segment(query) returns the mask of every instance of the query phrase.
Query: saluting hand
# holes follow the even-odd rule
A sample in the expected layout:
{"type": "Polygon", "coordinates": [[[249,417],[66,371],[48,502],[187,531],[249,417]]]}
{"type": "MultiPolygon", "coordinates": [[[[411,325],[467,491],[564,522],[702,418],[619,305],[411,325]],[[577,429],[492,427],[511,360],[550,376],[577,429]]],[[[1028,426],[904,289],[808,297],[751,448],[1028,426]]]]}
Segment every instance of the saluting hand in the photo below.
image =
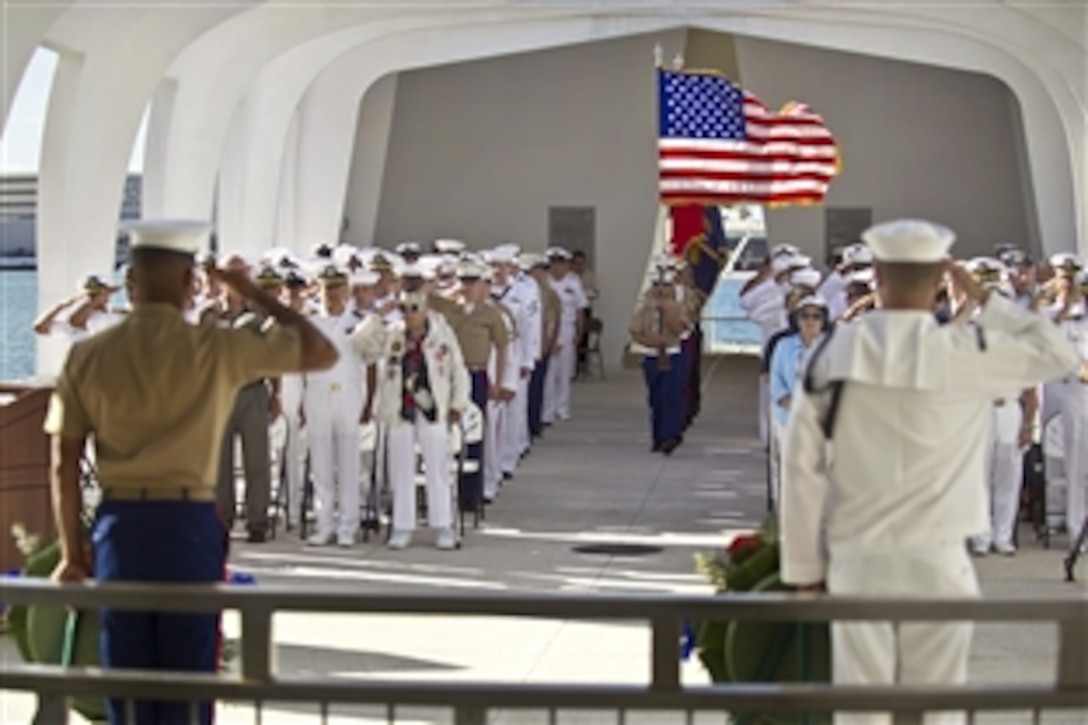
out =
{"type": "Polygon", "coordinates": [[[964,293],[967,298],[980,303],[985,303],[989,296],[988,290],[980,284],[968,270],[963,265],[948,257],[944,264],[945,271],[949,276],[956,288],[964,293]]]}
{"type": "Polygon", "coordinates": [[[240,296],[246,299],[253,299],[261,293],[248,274],[244,269],[232,268],[220,268],[212,264],[207,267],[209,277],[232,289],[240,296]]]}

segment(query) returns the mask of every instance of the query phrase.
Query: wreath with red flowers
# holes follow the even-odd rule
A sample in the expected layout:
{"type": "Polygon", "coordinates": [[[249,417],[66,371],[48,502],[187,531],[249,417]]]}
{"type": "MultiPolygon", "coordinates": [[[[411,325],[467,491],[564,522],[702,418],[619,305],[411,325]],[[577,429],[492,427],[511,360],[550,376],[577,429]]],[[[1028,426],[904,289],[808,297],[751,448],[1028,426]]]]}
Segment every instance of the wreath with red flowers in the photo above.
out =
{"type": "MultiPolygon", "coordinates": [[[[830,642],[828,625],[821,623],[802,623],[714,620],[694,623],[695,643],[699,659],[713,682],[830,682],[830,642]]],[[[770,592],[791,591],[779,580],[780,552],[774,520],[770,519],[757,531],[737,535],[723,550],[696,555],[697,568],[722,596],[737,596],[747,592],[770,592]]],[[[776,715],[756,713],[733,713],[735,723],[811,724],[830,723],[830,715],[823,713],[776,715]]]]}

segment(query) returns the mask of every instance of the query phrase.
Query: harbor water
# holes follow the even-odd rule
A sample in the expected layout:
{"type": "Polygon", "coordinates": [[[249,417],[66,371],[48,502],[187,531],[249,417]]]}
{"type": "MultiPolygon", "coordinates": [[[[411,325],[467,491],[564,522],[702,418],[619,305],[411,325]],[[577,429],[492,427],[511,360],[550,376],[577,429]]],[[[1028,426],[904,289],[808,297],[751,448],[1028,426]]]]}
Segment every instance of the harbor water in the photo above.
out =
{"type": "MultiPolygon", "coordinates": [[[[0,381],[25,379],[34,375],[35,361],[35,343],[32,325],[37,313],[36,284],[36,272],[32,270],[0,270],[0,381]]],[[[703,325],[706,350],[710,353],[751,352],[759,348],[759,329],[752,323],[745,320],[737,302],[737,294],[744,280],[740,279],[722,278],[704,312],[705,319],[703,325]]]]}

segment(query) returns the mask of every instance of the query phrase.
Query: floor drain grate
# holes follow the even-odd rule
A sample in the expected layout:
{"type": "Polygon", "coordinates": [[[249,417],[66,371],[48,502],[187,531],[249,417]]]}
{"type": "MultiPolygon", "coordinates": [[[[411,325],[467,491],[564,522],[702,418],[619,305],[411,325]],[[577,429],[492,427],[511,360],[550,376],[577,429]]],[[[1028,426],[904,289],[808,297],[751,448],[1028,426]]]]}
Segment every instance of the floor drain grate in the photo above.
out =
{"type": "Polygon", "coordinates": [[[663,547],[639,544],[607,543],[599,544],[589,544],[572,547],[574,552],[585,554],[597,554],[619,556],[643,556],[663,552],[663,547]]]}

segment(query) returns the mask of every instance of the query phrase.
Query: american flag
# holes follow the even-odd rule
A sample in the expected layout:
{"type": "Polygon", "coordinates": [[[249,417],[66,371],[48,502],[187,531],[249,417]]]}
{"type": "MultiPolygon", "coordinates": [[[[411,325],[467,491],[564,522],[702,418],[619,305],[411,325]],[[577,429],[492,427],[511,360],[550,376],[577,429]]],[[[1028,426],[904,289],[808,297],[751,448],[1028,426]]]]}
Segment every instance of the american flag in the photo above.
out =
{"type": "Polygon", "coordinates": [[[839,169],[837,146],[821,117],[802,104],[792,104],[779,113],[768,110],[758,98],[717,75],[659,69],[659,146],[660,194],[665,205],[758,203],[774,205],[820,203],[839,169]]]}

